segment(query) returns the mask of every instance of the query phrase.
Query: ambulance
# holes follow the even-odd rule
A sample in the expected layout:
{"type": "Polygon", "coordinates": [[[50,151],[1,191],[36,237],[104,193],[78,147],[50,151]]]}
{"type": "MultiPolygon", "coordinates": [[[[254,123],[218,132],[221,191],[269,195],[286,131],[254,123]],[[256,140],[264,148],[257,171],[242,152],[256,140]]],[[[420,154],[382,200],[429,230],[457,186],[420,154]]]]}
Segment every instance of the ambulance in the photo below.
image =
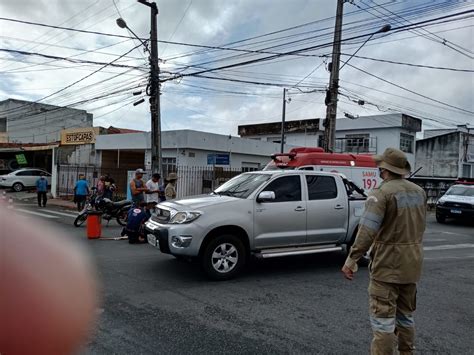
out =
{"type": "Polygon", "coordinates": [[[378,169],[371,155],[366,154],[334,153],[327,153],[321,148],[300,147],[291,149],[289,153],[275,154],[271,156],[272,160],[263,170],[289,169],[304,170],[309,170],[338,173],[342,174],[356,185],[366,191],[369,191],[377,187],[381,184],[382,180],[379,176],[378,169]]]}

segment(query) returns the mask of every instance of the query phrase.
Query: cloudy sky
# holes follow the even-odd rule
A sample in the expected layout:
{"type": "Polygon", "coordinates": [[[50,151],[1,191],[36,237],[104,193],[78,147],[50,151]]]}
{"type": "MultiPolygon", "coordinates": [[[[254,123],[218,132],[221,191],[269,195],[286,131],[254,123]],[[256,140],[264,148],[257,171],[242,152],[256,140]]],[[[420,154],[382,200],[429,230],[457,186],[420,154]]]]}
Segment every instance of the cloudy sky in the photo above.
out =
{"type": "MultiPolygon", "coordinates": [[[[163,83],[161,97],[163,130],[187,128],[236,135],[239,124],[277,121],[281,119],[283,87],[288,88],[287,120],[325,117],[324,92],[327,86],[336,1],[320,0],[160,0],[158,24],[159,40],[172,43],[158,43],[163,83]],[[196,76],[192,73],[209,69],[216,69],[196,76]]],[[[94,114],[94,125],[150,130],[150,121],[147,101],[137,106],[131,105],[144,96],[147,82],[147,55],[136,40],[96,34],[88,34],[4,20],[11,19],[117,35],[130,36],[128,31],[117,26],[115,20],[121,16],[140,38],[149,38],[150,15],[148,7],[131,0],[54,0],[2,0],[0,4],[0,101],[9,97],[85,109],[94,114]],[[83,61],[92,61],[123,66],[106,66],[83,61]],[[48,58],[40,55],[49,55],[68,59],[48,58]],[[142,90],[142,95],[131,95],[142,90]]],[[[387,23],[393,28],[388,33],[376,34],[356,55],[341,71],[338,118],[347,114],[364,116],[384,113],[401,112],[422,118],[424,129],[473,123],[474,98],[473,63],[473,3],[467,1],[401,0],[355,0],[344,5],[342,60],[346,60],[371,35],[387,23]],[[438,69],[383,62],[379,60],[434,67],[438,69]],[[364,100],[364,106],[357,105],[358,100],[364,100]],[[409,24],[418,24],[416,28],[409,29],[409,24]],[[454,71],[448,68],[468,70],[454,71]]]]}

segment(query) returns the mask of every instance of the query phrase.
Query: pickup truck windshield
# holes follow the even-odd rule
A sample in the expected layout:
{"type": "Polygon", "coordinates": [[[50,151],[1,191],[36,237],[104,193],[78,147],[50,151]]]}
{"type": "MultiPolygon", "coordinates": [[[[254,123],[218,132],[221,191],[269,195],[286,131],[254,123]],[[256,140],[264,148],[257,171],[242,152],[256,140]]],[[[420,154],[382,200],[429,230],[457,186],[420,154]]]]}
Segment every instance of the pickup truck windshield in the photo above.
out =
{"type": "Polygon", "coordinates": [[[235,177],[224,184],[218,188],[213,192],[214,194],[231,196],[239,198],[246,198],[258,188],[265,182],[269,180],[271,176],[267,174],[242,174],[236,177],[235,177]]]}
{"type": "Polygon", "coordinates": [[[446,195],[468,196],[473,197],[474,197],[474,188],[466,186],[467,187],[461,186],[452,186],[446,193],[446,195]]]}

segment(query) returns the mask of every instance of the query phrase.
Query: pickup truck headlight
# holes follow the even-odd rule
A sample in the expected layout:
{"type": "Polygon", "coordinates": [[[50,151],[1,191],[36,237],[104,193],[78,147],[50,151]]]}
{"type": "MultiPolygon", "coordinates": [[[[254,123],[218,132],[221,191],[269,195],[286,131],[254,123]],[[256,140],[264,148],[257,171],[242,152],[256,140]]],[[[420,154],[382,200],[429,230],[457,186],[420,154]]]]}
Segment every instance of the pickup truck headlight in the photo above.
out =
{"type": "Polygon", "coordinates": [[[445,204],[445,201],[439,201],[438,200],[437,205],[439,205],[441,206],[445,204]]]}
{"type": "Polygon", "coordinates": [[[172,224],[180,224],[189,223],[197,219],[201,214],[202,213],[196,212],[178,212],[170,219],[169,223],[172,224]]]}

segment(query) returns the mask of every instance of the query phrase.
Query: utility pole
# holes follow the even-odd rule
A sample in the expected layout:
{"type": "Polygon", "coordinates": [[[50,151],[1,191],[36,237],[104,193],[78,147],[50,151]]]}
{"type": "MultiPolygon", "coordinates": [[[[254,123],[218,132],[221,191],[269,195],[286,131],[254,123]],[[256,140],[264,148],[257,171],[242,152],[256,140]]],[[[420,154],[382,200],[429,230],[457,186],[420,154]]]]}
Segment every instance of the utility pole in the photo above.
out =
{"type": "Polygon", "coordinates": [[[339,70],[340,62],[341,44],[342,30],[343,8],[344,0],[337,0],[337,6],[335,28],[333,46],[332,61],[329,66],[330,74],[329,89],[328,89],[325,102],[327,107],[326,114],[326,118],[324,122],[324,138],[323,147],[326,152],[334,152],[335,140],[336,122],[339,80],[339,70]]]}
{"type": "Polygon", "coordinates": [[[151,73],[149,98],[151,117],[151,152],[152,158],[151,165],[152,173],[162,173],[162,152],[161,129],[160,91],[160,86],[159,77],[160,71],[158,61],[158,44],[157,21],[158,9],[155,2],[150,3],[145,0],[136,0],[140,3],[149,7],[151,11],[151,27],[150,38],[151,42],[150,55],[150,63],[151,73]]]}
{"type": "Polygon", "coordinates": [[[283,90],[283,100],[282,115],[281,134],[281,153],[284,153],[285,135],[285,128],[286,108],[286,93],[287,89],[285,87],[283,90]]]}

